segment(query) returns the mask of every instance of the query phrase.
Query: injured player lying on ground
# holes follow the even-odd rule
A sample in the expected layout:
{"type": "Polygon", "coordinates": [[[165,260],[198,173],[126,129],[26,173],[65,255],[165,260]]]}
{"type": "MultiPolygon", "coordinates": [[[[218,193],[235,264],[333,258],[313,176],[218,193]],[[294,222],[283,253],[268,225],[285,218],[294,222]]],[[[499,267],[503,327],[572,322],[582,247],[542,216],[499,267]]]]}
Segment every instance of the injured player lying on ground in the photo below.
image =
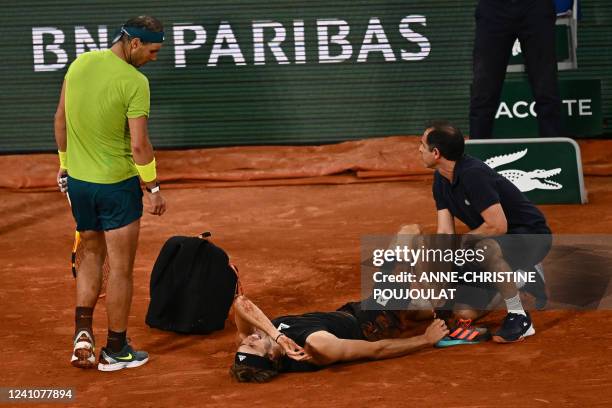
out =
{"type": "Polygon", "coordinates": [[[404,337],[421,322],[432,318],[432,312],[414,310],[396,311],[361,310],[361,302],[348,303],[335,311],[307,313],[301,315],[283,316],[271,320],[252,302],[243,295],[234,300],[235,319],[239,344],[234,363],[230,369],[231,376],[241,382],[265,382],[270,380],[280,372],[303,371],[313,371],[334,363],[361,360],[374,360],[398,357],[432,346],[449,333],[444,321],[436,319],[428,326],[423,334],[412,337],[404,337]]]}

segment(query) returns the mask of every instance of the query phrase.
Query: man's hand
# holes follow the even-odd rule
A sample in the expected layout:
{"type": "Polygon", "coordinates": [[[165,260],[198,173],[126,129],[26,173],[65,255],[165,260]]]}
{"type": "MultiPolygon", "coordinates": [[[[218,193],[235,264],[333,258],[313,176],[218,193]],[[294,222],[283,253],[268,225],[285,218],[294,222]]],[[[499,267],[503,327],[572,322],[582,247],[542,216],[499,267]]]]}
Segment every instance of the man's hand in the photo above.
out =
{"type": "Polygon", "coordinates": [[[277,340],[277,342],[282,348],[287,356],[294,360],[299,361],[306,361],[311,359],[311,356],[305,352],[305,350],[297,344],[291,339],[285,335],[280,335],[277,340]]]}
{"type": "Polygon", "coordinates": [[[461,248],[464,249],[474,249],[474,247],[479,241],[483,239],[483,236],[476,234],[463,234],[461,237],[461,248]]]}
{"type": "Polygon", "coordinates": [[[67,170],[63,168],[59,168],[56,179],[58,186],[61,192],[65,194],[68,190],[67,181],[68,174],[67,170]]]}
{"type": "Polygon", "coordinates": [[[147,211],[151,214],[161,216],[166,210],[166,202],[162,195],[160,191],[154,193],[147,193],[149,204],[147,207],[147,211]]]}
{"type": "Polygon", "coordinates": [[[398,246],[405,246],[412,247],[413,243],[414,237],[421,234],[422,230],[418,224],[406,224],[401,226],[400,230],[397,233],[393,240],[389,243],[388,248],[394,250],[398,246]]]}
{"type": "Polygon", "coordinates": [[[429,344],[433,345],[447,335],[449,331],[444,321],[440,319],[435,319],[428,327],[425,331],[424,336],[426,340],[429,344]]]}

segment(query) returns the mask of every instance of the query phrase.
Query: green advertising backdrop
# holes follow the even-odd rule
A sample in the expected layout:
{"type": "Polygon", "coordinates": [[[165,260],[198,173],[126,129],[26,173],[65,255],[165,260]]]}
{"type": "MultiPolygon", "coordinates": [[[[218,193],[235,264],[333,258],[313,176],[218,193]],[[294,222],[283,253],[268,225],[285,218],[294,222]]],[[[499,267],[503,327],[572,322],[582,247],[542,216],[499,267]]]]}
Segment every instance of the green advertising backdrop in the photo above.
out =
{"type": "MultiPolygon", "coordinates": [[[[78,1],[9,0],[2,1],[0,63],[0,152],[53,151],[53,119],[63,75],[78,53],[109,46],[115,30],[130,16],[149,13],[163,20],[168,37],[158,61],[142,68],[150,80],[152,101],[150,131],[155,147],[183,147],[245,144],[322,143],[361,138],[421,133],[424,122],[436,118],[449,119],[467,132],[475,0],[404,1],[358,0],[321,1],[188,0],[78,1]]],[[[573,79],[602,79],[602,106],[604,119],[612,117],[612,54],[603,52],[612,41],[612,5],[604,0],[596,0],[583,4],[584,20],[579,23],[579,70],[560,74],[573,79]]],[[[508,74],[509,79],[524,78],[524,73],[508,74]]]]}
{"type": "Polygon", "coordinates": [[[512,181],[534,203],[541,204],[586,203],[579,147],[573,140],[565,138],[544,139],[480,140],[468,141],[466,145],[466,153],[485,161],[489,166],[512,181]]]}
{"type": "MultiPolygon", "coordinates": [[[[602,117],[601,80],[561,80],[559,84],[559,91],[562,102],[562,113],[564,121],[564,128],[568,134],[574,137],[585,137],[598,135],[602,133],[602,117]]],[[[502,93],[500,105],[496,114],[494,129],[494,138],[533,137],[538,136],[537,120],[535,114],[534,100],[529,83],[525,81],[506,81],[502,93]]]]}

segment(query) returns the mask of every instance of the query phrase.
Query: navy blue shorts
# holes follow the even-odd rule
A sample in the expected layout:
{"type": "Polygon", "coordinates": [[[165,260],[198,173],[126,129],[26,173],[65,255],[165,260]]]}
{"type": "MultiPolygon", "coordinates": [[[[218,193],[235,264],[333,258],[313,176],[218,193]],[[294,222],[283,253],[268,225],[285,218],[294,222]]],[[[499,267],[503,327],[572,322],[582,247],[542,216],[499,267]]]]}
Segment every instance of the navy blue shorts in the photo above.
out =
{"type": "Polygon", "coordinates": [[[77,225],[77,231],[107,231],[123,227],[141,218],[143,211],[142,197],[143,195],[138,177],[136,176],[117,183],[109,184],[92,183],[68,177],[68,192],[72,207],[72,213],[77,225]]]}
{"type": "MultiPolygon", "coordinates": [[[[550,250],[552,245],[552,236],[549,232],[540,234],[505,234],[500,236],[490,237],[500,245],[504,259],[513,271],[521,269],[525,271],[533,271],[536,264],[541,263],[550,250]]],[[[457,286],[457,291],[455,294],[455,302],[465,304],[473,307],[476,309],[484,310],[498,293],[497,286],[493,283],[462,283],[457,286]]],[[[467,271],[482,271],[483,269],[475,264],[466,264],[460,268],[460,272],[467,271]]]]}

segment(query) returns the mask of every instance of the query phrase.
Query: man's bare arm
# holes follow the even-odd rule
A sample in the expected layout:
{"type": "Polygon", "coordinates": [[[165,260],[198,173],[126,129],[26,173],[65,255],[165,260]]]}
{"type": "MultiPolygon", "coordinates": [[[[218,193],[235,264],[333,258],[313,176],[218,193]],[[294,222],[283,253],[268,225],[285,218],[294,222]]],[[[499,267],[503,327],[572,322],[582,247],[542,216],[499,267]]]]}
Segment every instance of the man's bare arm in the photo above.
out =
{"type": "Polygon", "coordinates": [[[56,143],[59,151],[65,152],[67,147],[66,121],[65,114],[65,80],[62,85],[59,101],[54,118],[54,131],[56,143]]]}
{"type": "Polygon", "coordinates": [[[66,179],[67,173],[67,169],[62,166],[62,159],[66,155],[67,143],[66,123],[65,112],[65,81],[64,81],[60,92],[60,96],[54,119],[54,134],[60,157],[60,164],[59,169],[56,175],[56,180],[61,192],[65,193],[67,190],[67,183],[66,179]]]}
{"type": "Polygon", "coordinates": [[[303,348],[298,345],[291,339],[280,332],[275,328],[270,320],[256,305],[243,295],[240,295],[235,298],[234,303],[235,319],[238,331],[238,336],[241,340],[253,333],[256,329],[260,330],[275,340],[283,349],[288,357],[299,361],[310,359],[310,356],[304,352],[303,348]]]}
{"type": "Polygon", "coordinates": [[[484,221],[479,227],[469,232],[471,234],[485,236],[504,235],[507,231],[507,219],[500,203],[492,205],[480,213],[484,221]]]}
{"type": "Polygon", "coordinates": [[[454,218],[448,209],[437,210],[437,234],[455,234],[455,229],[454,218]]]}
{"type": "MultiPolygon", "coordinates": [[[[150,142],[148,131],[148,120],[146,116],[135,118],[128,118],[131,140],[131,147],[134,160],[137,165],[145,165],[151,162],[154,158],[154,151],[151,143],[150,142]]],[[[147,183],[147,187],[151,188],[155,186],[156,180],[147,183]]]]}
{"type": "Polygon", "coordinates": [[[235,319],[238,330],[241,337],[245,337],[253,333],[255,329],[259,329],[272,338],[276,339],[280,333],[273,325],[269,318],[252,302],[245,295],[241,295],[235,298],[234,303],[235,319]]]}
{"type": "Polygon", "coordinates": [[[445,323],[437,318],[427,329],[423,335],[407,338],[387,339],[371,342],[364,340],[356,340],[340,339],[328,332],[324,331],[316,332],[307,337],[306,350],[312,357],[312,363],[319,365],[326,365],[334,363],[366,359],[375,360],[399,357],[433,345],[448,333],[445,323]]]}
{"type": "MultiPolygon", "coordinates": [[[[146,165],[152,162],[154,158],[154,151],[149,139],[148,132],[147,117],[143,116],[136,118],[128,118],[131,140],[131,147],[134,160],[137,165],[146,165]]],[[[148,212],[155,215],[162,215],[166,210],[166,203],[160,192],[152,194],[148,194],[149,203],[148,212]]],[[[153,189],[158,183],[157,179],[153,180],[143,181],[148,189],[153,189]]]]}

